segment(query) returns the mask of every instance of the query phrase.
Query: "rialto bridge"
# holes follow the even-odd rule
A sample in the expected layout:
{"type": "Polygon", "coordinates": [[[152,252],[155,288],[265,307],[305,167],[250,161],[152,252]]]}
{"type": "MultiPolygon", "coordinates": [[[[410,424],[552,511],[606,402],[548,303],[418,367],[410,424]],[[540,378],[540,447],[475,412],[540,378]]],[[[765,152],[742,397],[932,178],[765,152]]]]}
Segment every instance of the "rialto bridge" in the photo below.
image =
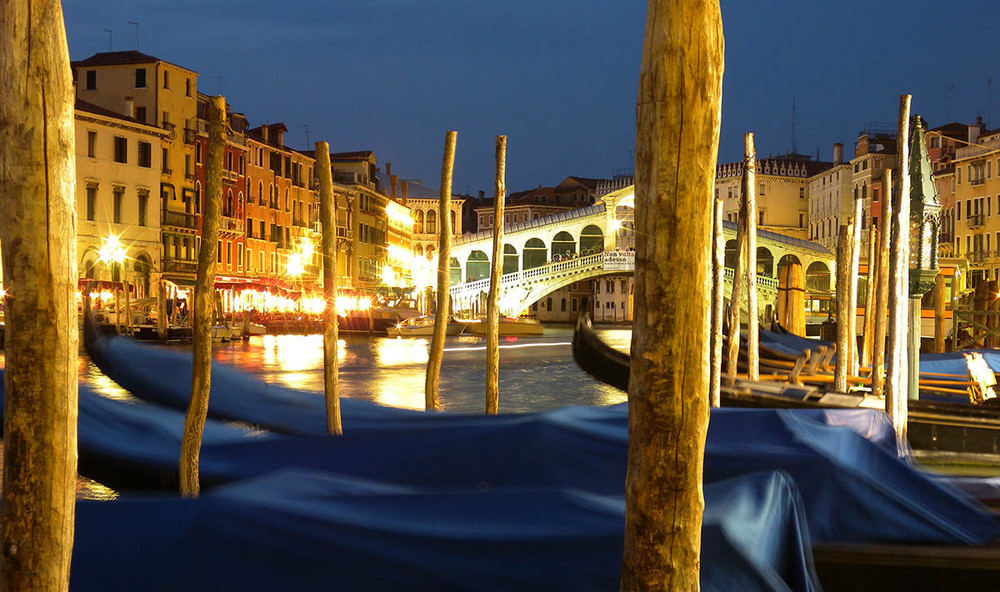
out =
{"type": "MultiPolygon", "coordinates": [[[[505,228],[503,251],[503,271],[500,290],[501,314],[517,315],[545,296],[572,283],[602,276],[634,272],[634,187],[630,186],[604,196],[594,205],[530,221],[513,224],[505,228]]],[[[760,229],[757,236],[759,301],[763,307],[776,299],[778,287],[777,269],[787,262],[798,262],[805,271],[808,288],[826,291],[832,287],[831,271],[834,267],[834,258],[828,249],[815,243],[760,229]]],[[[458,237],[452,247],[450,292],[454,311],[464,312],[485,310],[485,300],[489,285],[493,234],[491,230],[458,237]]],[[[726,293],[730,293],[734,266],[736,223],[724,222],[724,234],[727,240],[726,261],[726,293]]]]}

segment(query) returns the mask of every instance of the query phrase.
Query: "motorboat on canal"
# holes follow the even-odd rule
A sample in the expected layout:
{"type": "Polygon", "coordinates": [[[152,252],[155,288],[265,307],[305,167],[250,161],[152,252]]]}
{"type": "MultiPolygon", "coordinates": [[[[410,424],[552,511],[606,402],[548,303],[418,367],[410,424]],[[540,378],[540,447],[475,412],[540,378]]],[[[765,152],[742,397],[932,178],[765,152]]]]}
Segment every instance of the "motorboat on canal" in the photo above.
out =
{"type": "MultiPolygon", "coordinates": [[[[433,335],[435,322],[435,315],[412,317],[390,326],[386,328],[387,334],[391,337],[427,337],[433,335]]],[[[446,336],[460,336],[466,329],[468,325],[457,321],[450,317],[446,326],[446,336]]]]}
{"type": "MultiPolygon", "coordinates": [[[[514,336],[539,336],[543,335],[544,327],[538,320],[526,317],[521,317],[501,316],[499,320],[499,336],[503,337],[514,336]]],[[[465,324],[467,327],[465,333],[480,336],[485,336],[487,332],[487,324],[486,319],[481,317],[476,319],[458,319],[458,322],[465,324]]]]}

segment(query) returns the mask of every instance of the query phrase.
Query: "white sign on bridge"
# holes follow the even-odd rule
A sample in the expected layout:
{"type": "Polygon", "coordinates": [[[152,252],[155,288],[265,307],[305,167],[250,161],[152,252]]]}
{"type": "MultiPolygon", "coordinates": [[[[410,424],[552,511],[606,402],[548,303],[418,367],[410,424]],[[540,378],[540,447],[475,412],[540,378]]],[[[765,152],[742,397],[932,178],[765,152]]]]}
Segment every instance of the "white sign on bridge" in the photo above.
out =
{"type": "Polygon", "coordinates": [[[614,251],[605,251],[603,255],[603,269],[607,271],[634,271],[635,267],[635,252],[631,250],[616,250],[614,251]]]}

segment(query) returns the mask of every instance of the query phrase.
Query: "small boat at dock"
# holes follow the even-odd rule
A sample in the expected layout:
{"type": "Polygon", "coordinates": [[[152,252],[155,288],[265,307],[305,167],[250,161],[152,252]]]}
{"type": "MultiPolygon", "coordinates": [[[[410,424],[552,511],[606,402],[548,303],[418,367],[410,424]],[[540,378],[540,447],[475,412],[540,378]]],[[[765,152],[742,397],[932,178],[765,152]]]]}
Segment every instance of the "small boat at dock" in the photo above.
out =
{"type": "MultiPolygon", "coordinates": [[[[435,316],[420,316],[406,319],[396,324],[386,328],[387,334],[391,337],[428,337],[433,335],[435,322],[435,316]]],[[[446,336],[459,336],[466,330],[467,325],[449,318],[446,328],[446,336]]]]}
{"type": "MultiPolygon", "coordinates": [[[[503,337],[512,336],[539,336],[543,335],[544,329],[543,325],[535,319],[524,317],[517,317],[501,316],[499,322],[499,335],[503,337]]],[[[467,326],[466,333],[481,336],[485,336],[487,331],[487,325],[485,317],[476,319],[458,319],[458,322],[465,324],[467,326]]]]}

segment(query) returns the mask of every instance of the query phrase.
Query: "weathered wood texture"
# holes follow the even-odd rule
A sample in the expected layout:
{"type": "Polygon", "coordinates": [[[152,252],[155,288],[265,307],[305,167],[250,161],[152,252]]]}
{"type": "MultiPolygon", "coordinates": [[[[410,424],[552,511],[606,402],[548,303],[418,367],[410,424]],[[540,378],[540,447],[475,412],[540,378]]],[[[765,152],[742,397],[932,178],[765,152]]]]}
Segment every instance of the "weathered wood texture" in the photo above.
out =
{"type": "Polygon", "coordinates": [[[898,190],[893,197],[893,219],[890,227],[891,235],[889,265],[889,329],[887,377],[885,390],[886,410],[892,419],[894,428],[901,442],[906,438],[908,387],[908,363],[907,359],[909,314],[908,306],[909,294],[908,286],[910,191],[909,164],[909,129],[910,95],[902,95],[900,99],[897,140],[898,152],[897,166],[899,171],[898,190]]]}
{"type": "Polygon", "coordinates": [[[0,590],[67,590],[74,523],[77,443],[77,371],[78,337],[76,290],[76,226],[74,93],[60,2],[0,0],[0,191],[0,230],[6,310],[6,354],[2,501],[0,571],[0,590]]]}
{"type": "Polygon", "coordinates": [[[746,281],[748,318],[747,329],[747,374],[749,380],[757,380],[759,376],[759,315],[757,281],[757,241],[756,158],[753,134],[747,132],[744,136],[745,150],[744,158],[743,197],[745,203],[744,210],[746,214],[746,281]]]}
{"type": "Polygon", "coordinates": [[[712,312],[710,366],[710,381],[709,402],[711,407],[721,407],[721,382],[723,339],[724,287],[725,240],[723,227],[724,211],[724,202],[721,195],[714,198],[713,223],[712,271],[712,312]]]}
{"type": "Polygon", "coordinates": [[[497,136],[495,148],[495,187],[494,228],[492,250],[492,262],[487,307],[486,355],[487,359],[485,410],[487,414],[497,414],[499,405],[499,295],[504,256],[503,252],[505,193],[506,136],[497,136]]]}
{"type": "Polygon", "coordinates": [[[805,284],[802,264],[791,262],[788,266],[788,320],[786,328],[791,333],[804,337],[806,336],[805,299],[805,284]]]}
{"type": "Polygon", "coordinates": [[[877,260],[877,233],[874,225],[869,225],[867,267],[866,280],[865,311],[862,335],[862,348],[859,362],[862,367],[871,367],[874,326],[875,283],[877,260]]]}
{"type": "Polygon", "coordinates": [[[879,231],[879,249],[876,288],[873,347],[871,386],[873,395],[880,396],[884,395],[885,379],[886,341],[888,326],[888,318],[887,314],[889,283],[889,261],[890,255],[893,181],[891,169],[886,169],[883,173],[883,188],[881,220],[879,231]]]}
{"type": "Polygon", "coordinates": [[[323,316],[324,388],[327,432],[334,435],[341,435],[343,431],[339,397],[339,373],[338,348],[339,332],[336,307],[337,287],[337,250],[336,215],[337,209],[336,198],[333,188],[331,163],[328,142],[322,141],[315,144],[316,163],[320,194],[320,220],[323,230],[321,247],[322,251],[324,292],[325,303],[323,316]]]}
{"type": "Polygon", "coordinates": [[[849,281],[847,286],[849,290],[848,301],[849,313],[847,317],[850,352],[849,361],[849,373],[853,376],[857,376],[859,363],[857,319],[858,292],[863,212],[863,200],[859,198],[854,203],[850,242],[851,249],[850,256],[849,281]]]}
{"type": "Polygon", "coordinates": [[[728,315],[728,322],[727,341],[725,346],[726,354],[726,366],[725,373],[730,376],[736,376],[738,369],[738,360],[740,348],[741,326],[741,307],[744,289],[746,264],[746,224],[747,214],[745,210],[745,202],[741,197],[739,206],[735,245],[736,249],[734,255],[734,270],[728,315]]]}
{"type": "Polygon", "coordinates": [[[425,410],[440,410],[439,389],[440,370],[443,358],[443,350],[450,310],[450,257],[452,228],[450,219],[452,178],[457,137],[457,131],[447,131],[446,136],[442,168],[439,207],[439,240],[437,278],[437,300],[434,329],[429,355],[425,383],[425,410]]]}
{"type": "Polygon", "coordinates": [[[653,0],[649,1],[637,103],[636,186],[637,263],[631,376],[629,386],[629,432],[624,556],[621,578],[621,590],[698,590],[699,584],[703,453],[708,421],[711,229],[713,192],[720,120],[723,41],[719,3],[713,0],[653,0]]]}
{"type": "Polygon", "coordinates": [[[214,96],[209,99],[208,118],[208,143],[205,165],[205,199],[202,224],[202,238],[193,297],[193,356],[191,400],[186,413],[179,466],[180,494],[186,497],[197,497],[200,491],[199,474],[199,461],[202,436],[208,408],[211,379],[211,329],[214,316],[214,283],[221,208],[223,159],[227,135],[226,108],[225,97],[214,96]]]}
{"type": "Polygon", "coordinates": [[[848,318],[853,315],[854,311],[850,304],[850,274],[853,224],[842,224],[839,229],[836,258],[836,304],[837,316],[836,320],[837,352],[834,375],[834,390],[838,392],[847,392],[847,378],[850,372],[850,325],[848,318]]]}
{"type": "Polygon", "coordinates": [[[935,309],[934,326],[934,349],[935,353],[945,353],[945,348],[946,284],[946,277],[940,274],[936,278],[933,299],[935,309]]]}

